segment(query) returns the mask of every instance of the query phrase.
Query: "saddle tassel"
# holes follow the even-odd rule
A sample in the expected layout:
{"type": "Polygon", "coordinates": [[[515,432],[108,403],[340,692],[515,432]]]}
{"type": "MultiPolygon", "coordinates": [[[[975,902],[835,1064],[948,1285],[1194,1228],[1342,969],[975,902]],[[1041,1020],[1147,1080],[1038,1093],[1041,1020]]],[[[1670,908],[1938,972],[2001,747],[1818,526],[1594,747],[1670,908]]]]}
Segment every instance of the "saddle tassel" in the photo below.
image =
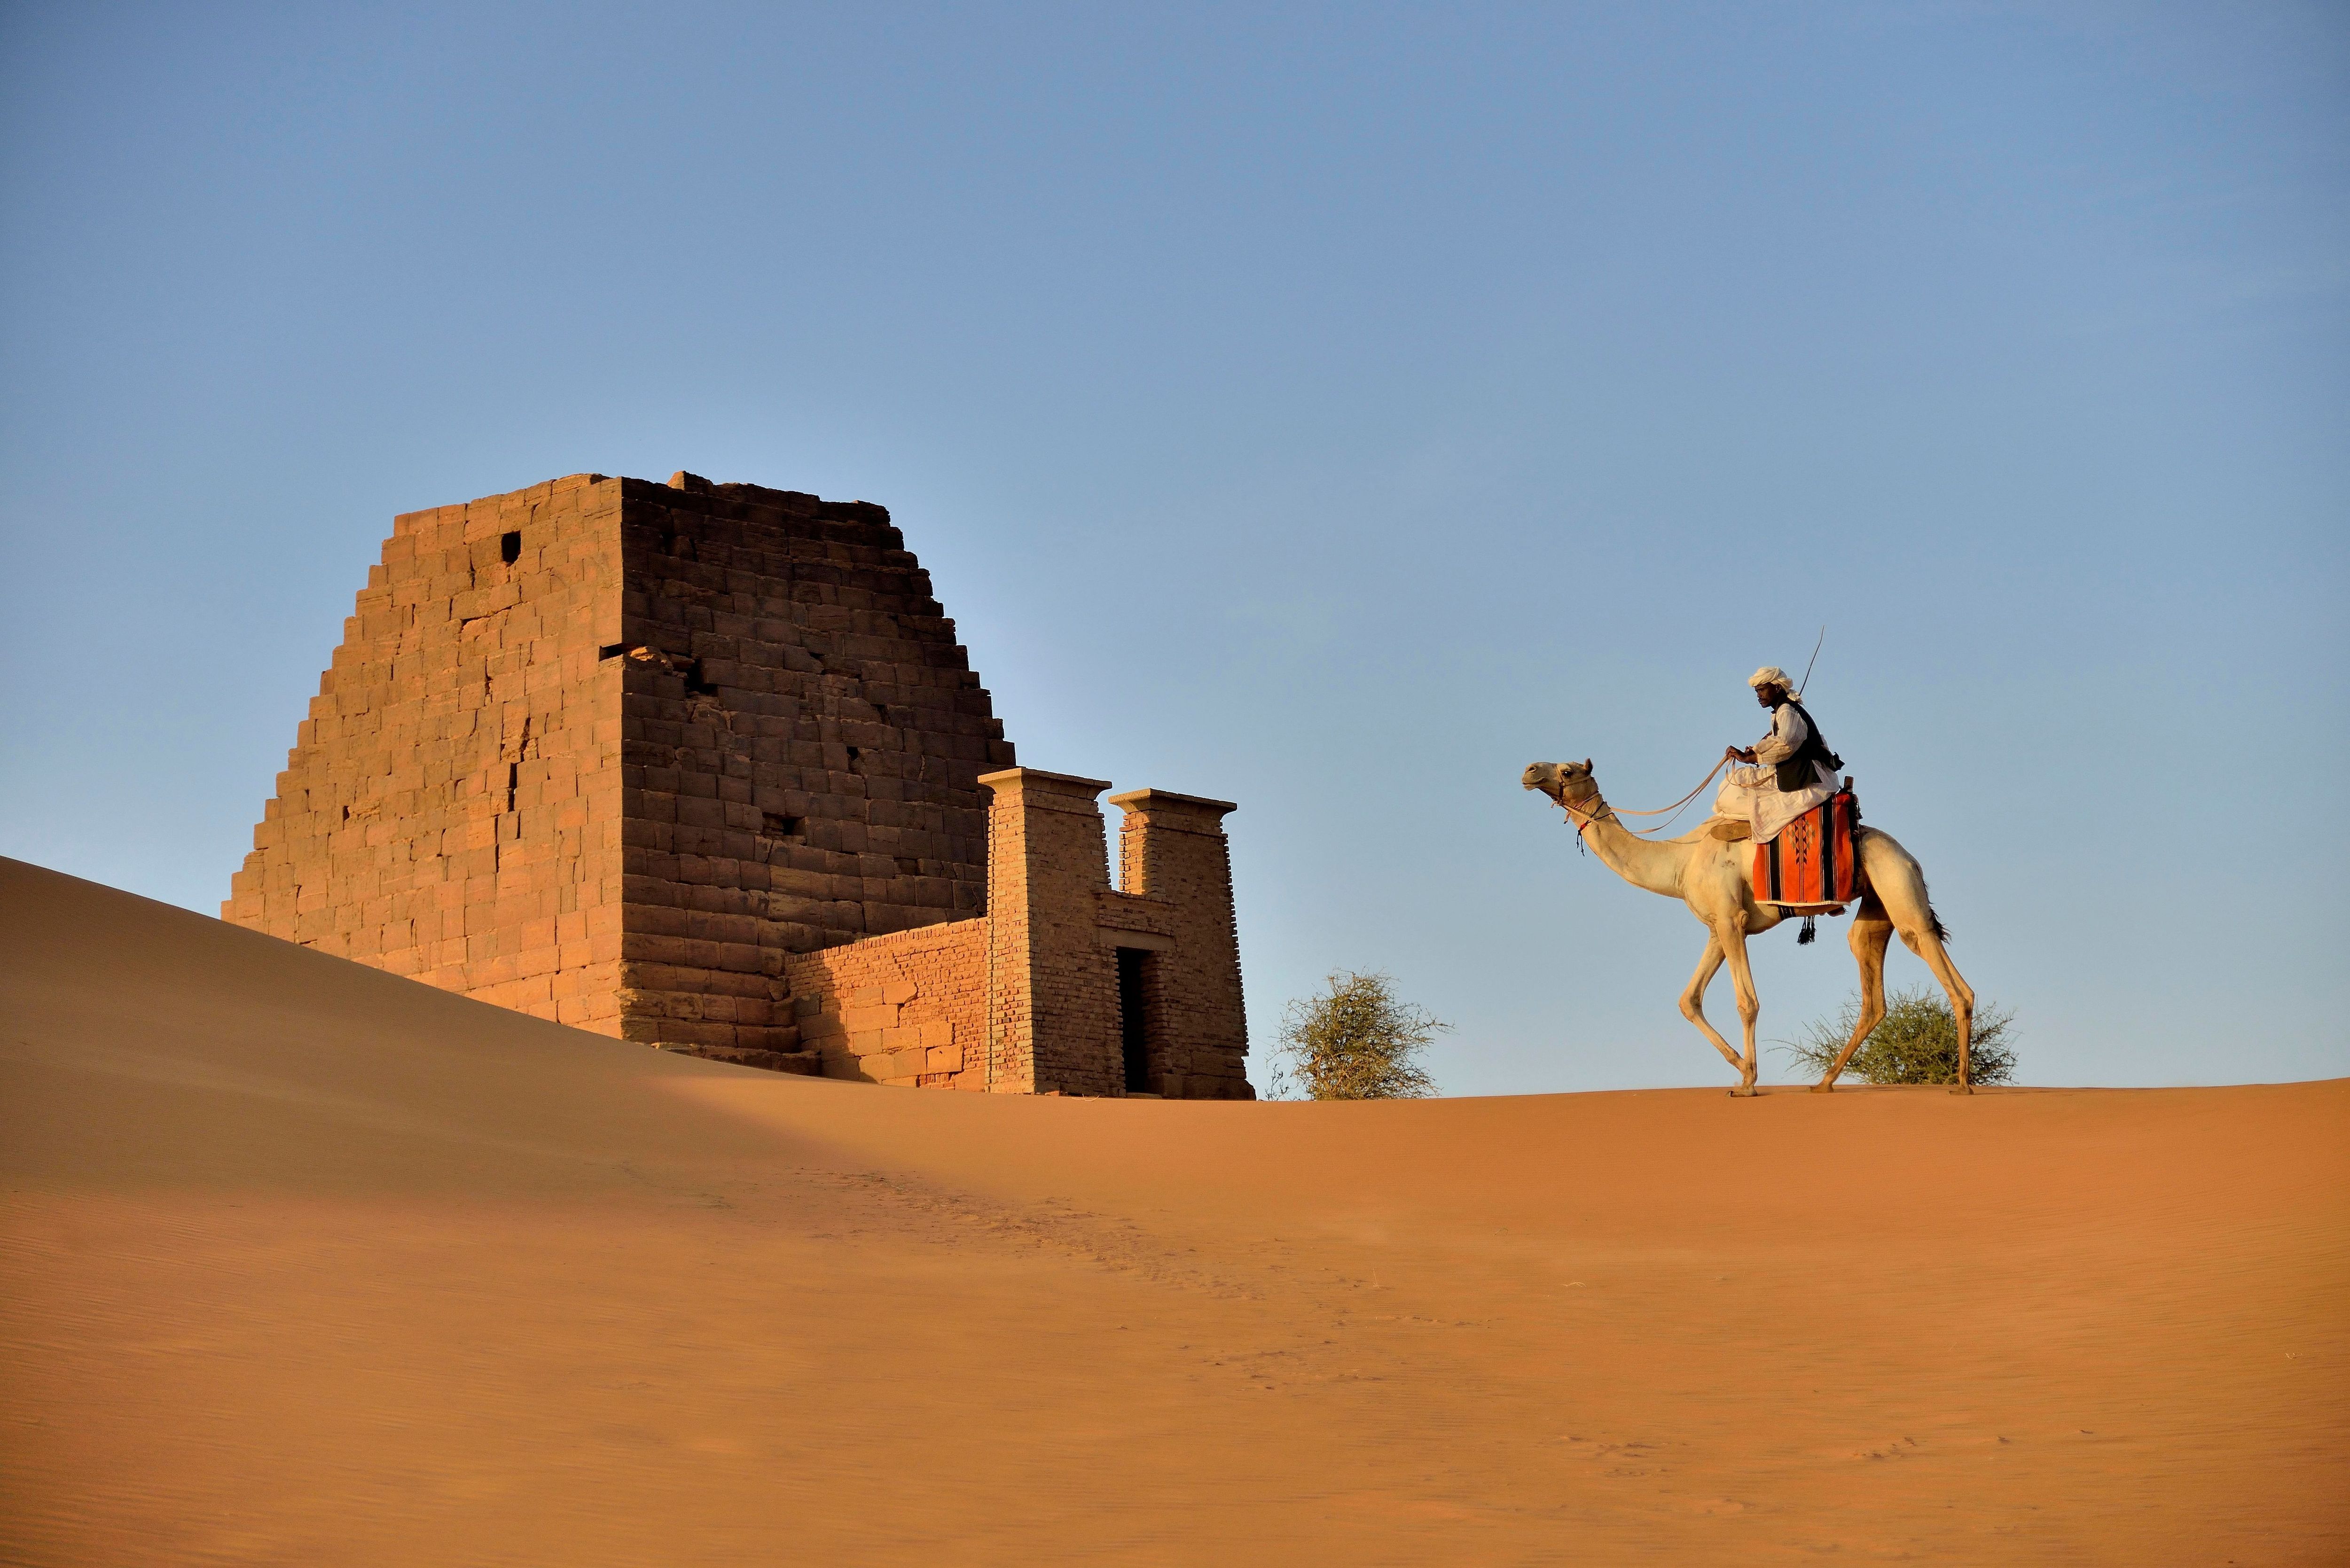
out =
{"type": "Polygon", "coordinates": [[[1809,945],[1814,941],[1816,931],[1815,917],[1806,915],[1803,919],[1797,939],[1798,945],[1809,945]]]}

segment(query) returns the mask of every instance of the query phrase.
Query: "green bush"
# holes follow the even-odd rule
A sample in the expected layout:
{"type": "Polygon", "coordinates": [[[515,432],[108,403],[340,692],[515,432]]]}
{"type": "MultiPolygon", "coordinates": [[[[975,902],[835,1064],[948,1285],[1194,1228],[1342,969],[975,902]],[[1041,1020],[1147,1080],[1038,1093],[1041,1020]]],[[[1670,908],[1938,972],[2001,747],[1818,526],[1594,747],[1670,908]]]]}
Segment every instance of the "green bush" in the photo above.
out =
{"type": "Polygon", "coordinates": [[[1296,1087],[1315,1101],[1433,1096],[1435,1083],[1414,1059],[1439,1033],[1451,1028],[1419,1008],[1396,1000],[1390,976],[1339,971],[1329,975],[1324,993],[1288,1003],[1269,1097],[1287,1097],[1294,1067],[1296,1087]]]}
{"type": "MultiPolygon", "coordinates": [[[[1946,996],[1939,990],[1921,987],[1891,992],[1885,1015],[1846,1064],[1846,1074],[1871,1084],[1955,1084],[1958,1080],[1957,1023],[1946,996]]],[[[1979,1085],[2012,1082],[2016,1064],[2011,1010],[1979,1003],[1974,1014],[1970,1046],[1972,1082],[1979,1085]]],[[[1859,1021],[1860,999],[1856,992],[1835,1018],[1814,1021],[1798,1040],[1779,1043],[1783,1052],[1808,1072],[1824,1075],[1835,1062],[1859,1021]]]]}

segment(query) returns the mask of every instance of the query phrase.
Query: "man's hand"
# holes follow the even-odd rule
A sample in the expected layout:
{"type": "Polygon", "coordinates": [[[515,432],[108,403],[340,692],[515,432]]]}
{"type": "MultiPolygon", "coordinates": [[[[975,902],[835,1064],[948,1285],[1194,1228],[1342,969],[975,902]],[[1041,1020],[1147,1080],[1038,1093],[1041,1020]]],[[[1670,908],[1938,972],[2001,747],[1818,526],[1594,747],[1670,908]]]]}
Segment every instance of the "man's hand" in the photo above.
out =
{"type": "Polygon", "coordinates": [[[1732,746],[1726,748],[1723,760],[1752,763],[1756,761],[1756,753],[1753,749],[1732,746]]]}

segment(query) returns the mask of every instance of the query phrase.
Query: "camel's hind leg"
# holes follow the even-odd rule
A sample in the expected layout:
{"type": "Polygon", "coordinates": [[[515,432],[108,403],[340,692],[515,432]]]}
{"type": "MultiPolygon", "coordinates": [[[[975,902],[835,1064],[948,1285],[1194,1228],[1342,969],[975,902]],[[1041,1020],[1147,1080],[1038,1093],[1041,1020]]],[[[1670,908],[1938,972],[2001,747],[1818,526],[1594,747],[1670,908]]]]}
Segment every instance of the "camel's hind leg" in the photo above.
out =
{"type": "Polygon", "coordinates": [[[1954,1093],[1972,1093],[1970,1038],[1975,995],[1950,959],[1945,944],[1947,933],[1930,906],[1922,869],[1907,852],[1880,835],[1872,835],[1864,861],[1873,898],[1879,899],[1906,947],[1926,962],[1949,996],[1956,1025],[1960,1078],[1954,1093]]]}
{"type": "Polygon", "coordinates": [[[1719,940],[1710,935],[1706,948],[1679,1003],[1683,1015],[1701,1031],[1731,1065],[1743,1072],[1743,1064],[1726,1040],[1712,1026],[1703,1013],[1703,997],[1712,980],[1724,962],[1726,954],[1719,940]]]}
{"type": "Polygon", "coordinates": [[[1954,1093],[1971,1094],[1973,1088],[1970,1051],[1971,1017],[1975,996],[1947,954],[1938,919],[1914,929],[1902,929],[1898,931],[1907,946],[1926,961],[1949,995],[1956,1025],[1960,1078],[1954,1093]]]}
{"type": "Polygon", "coordinates": [[[1859,1015],[1848,1042],[1818,1084],[1813,1085],[1813,1092],[1833,1092],[1834,1085],[1856,1051],[1885,1016],[1884,977],[1885,957],[1896,927],[1882,904],[1872,893],[1866,895],[1856,909],[1848,941],[1857,963],[1860,979],[1859,1015]]]}

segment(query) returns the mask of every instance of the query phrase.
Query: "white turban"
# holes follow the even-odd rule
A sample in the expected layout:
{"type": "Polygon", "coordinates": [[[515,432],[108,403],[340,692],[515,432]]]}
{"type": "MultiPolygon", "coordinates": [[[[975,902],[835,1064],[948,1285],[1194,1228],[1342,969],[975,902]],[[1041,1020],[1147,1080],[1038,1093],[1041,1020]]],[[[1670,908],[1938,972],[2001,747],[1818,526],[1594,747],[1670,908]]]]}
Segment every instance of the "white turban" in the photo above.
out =
{"type": "Polygon", "coordinates": [[[1758,690],[1767,685],[1776,685],[1790,692],[1794,691],[1795,683],[1783,670],[1774,666],[1765,666],[1757,670],[1748,681],[1750,687],[1758,690]]]}

